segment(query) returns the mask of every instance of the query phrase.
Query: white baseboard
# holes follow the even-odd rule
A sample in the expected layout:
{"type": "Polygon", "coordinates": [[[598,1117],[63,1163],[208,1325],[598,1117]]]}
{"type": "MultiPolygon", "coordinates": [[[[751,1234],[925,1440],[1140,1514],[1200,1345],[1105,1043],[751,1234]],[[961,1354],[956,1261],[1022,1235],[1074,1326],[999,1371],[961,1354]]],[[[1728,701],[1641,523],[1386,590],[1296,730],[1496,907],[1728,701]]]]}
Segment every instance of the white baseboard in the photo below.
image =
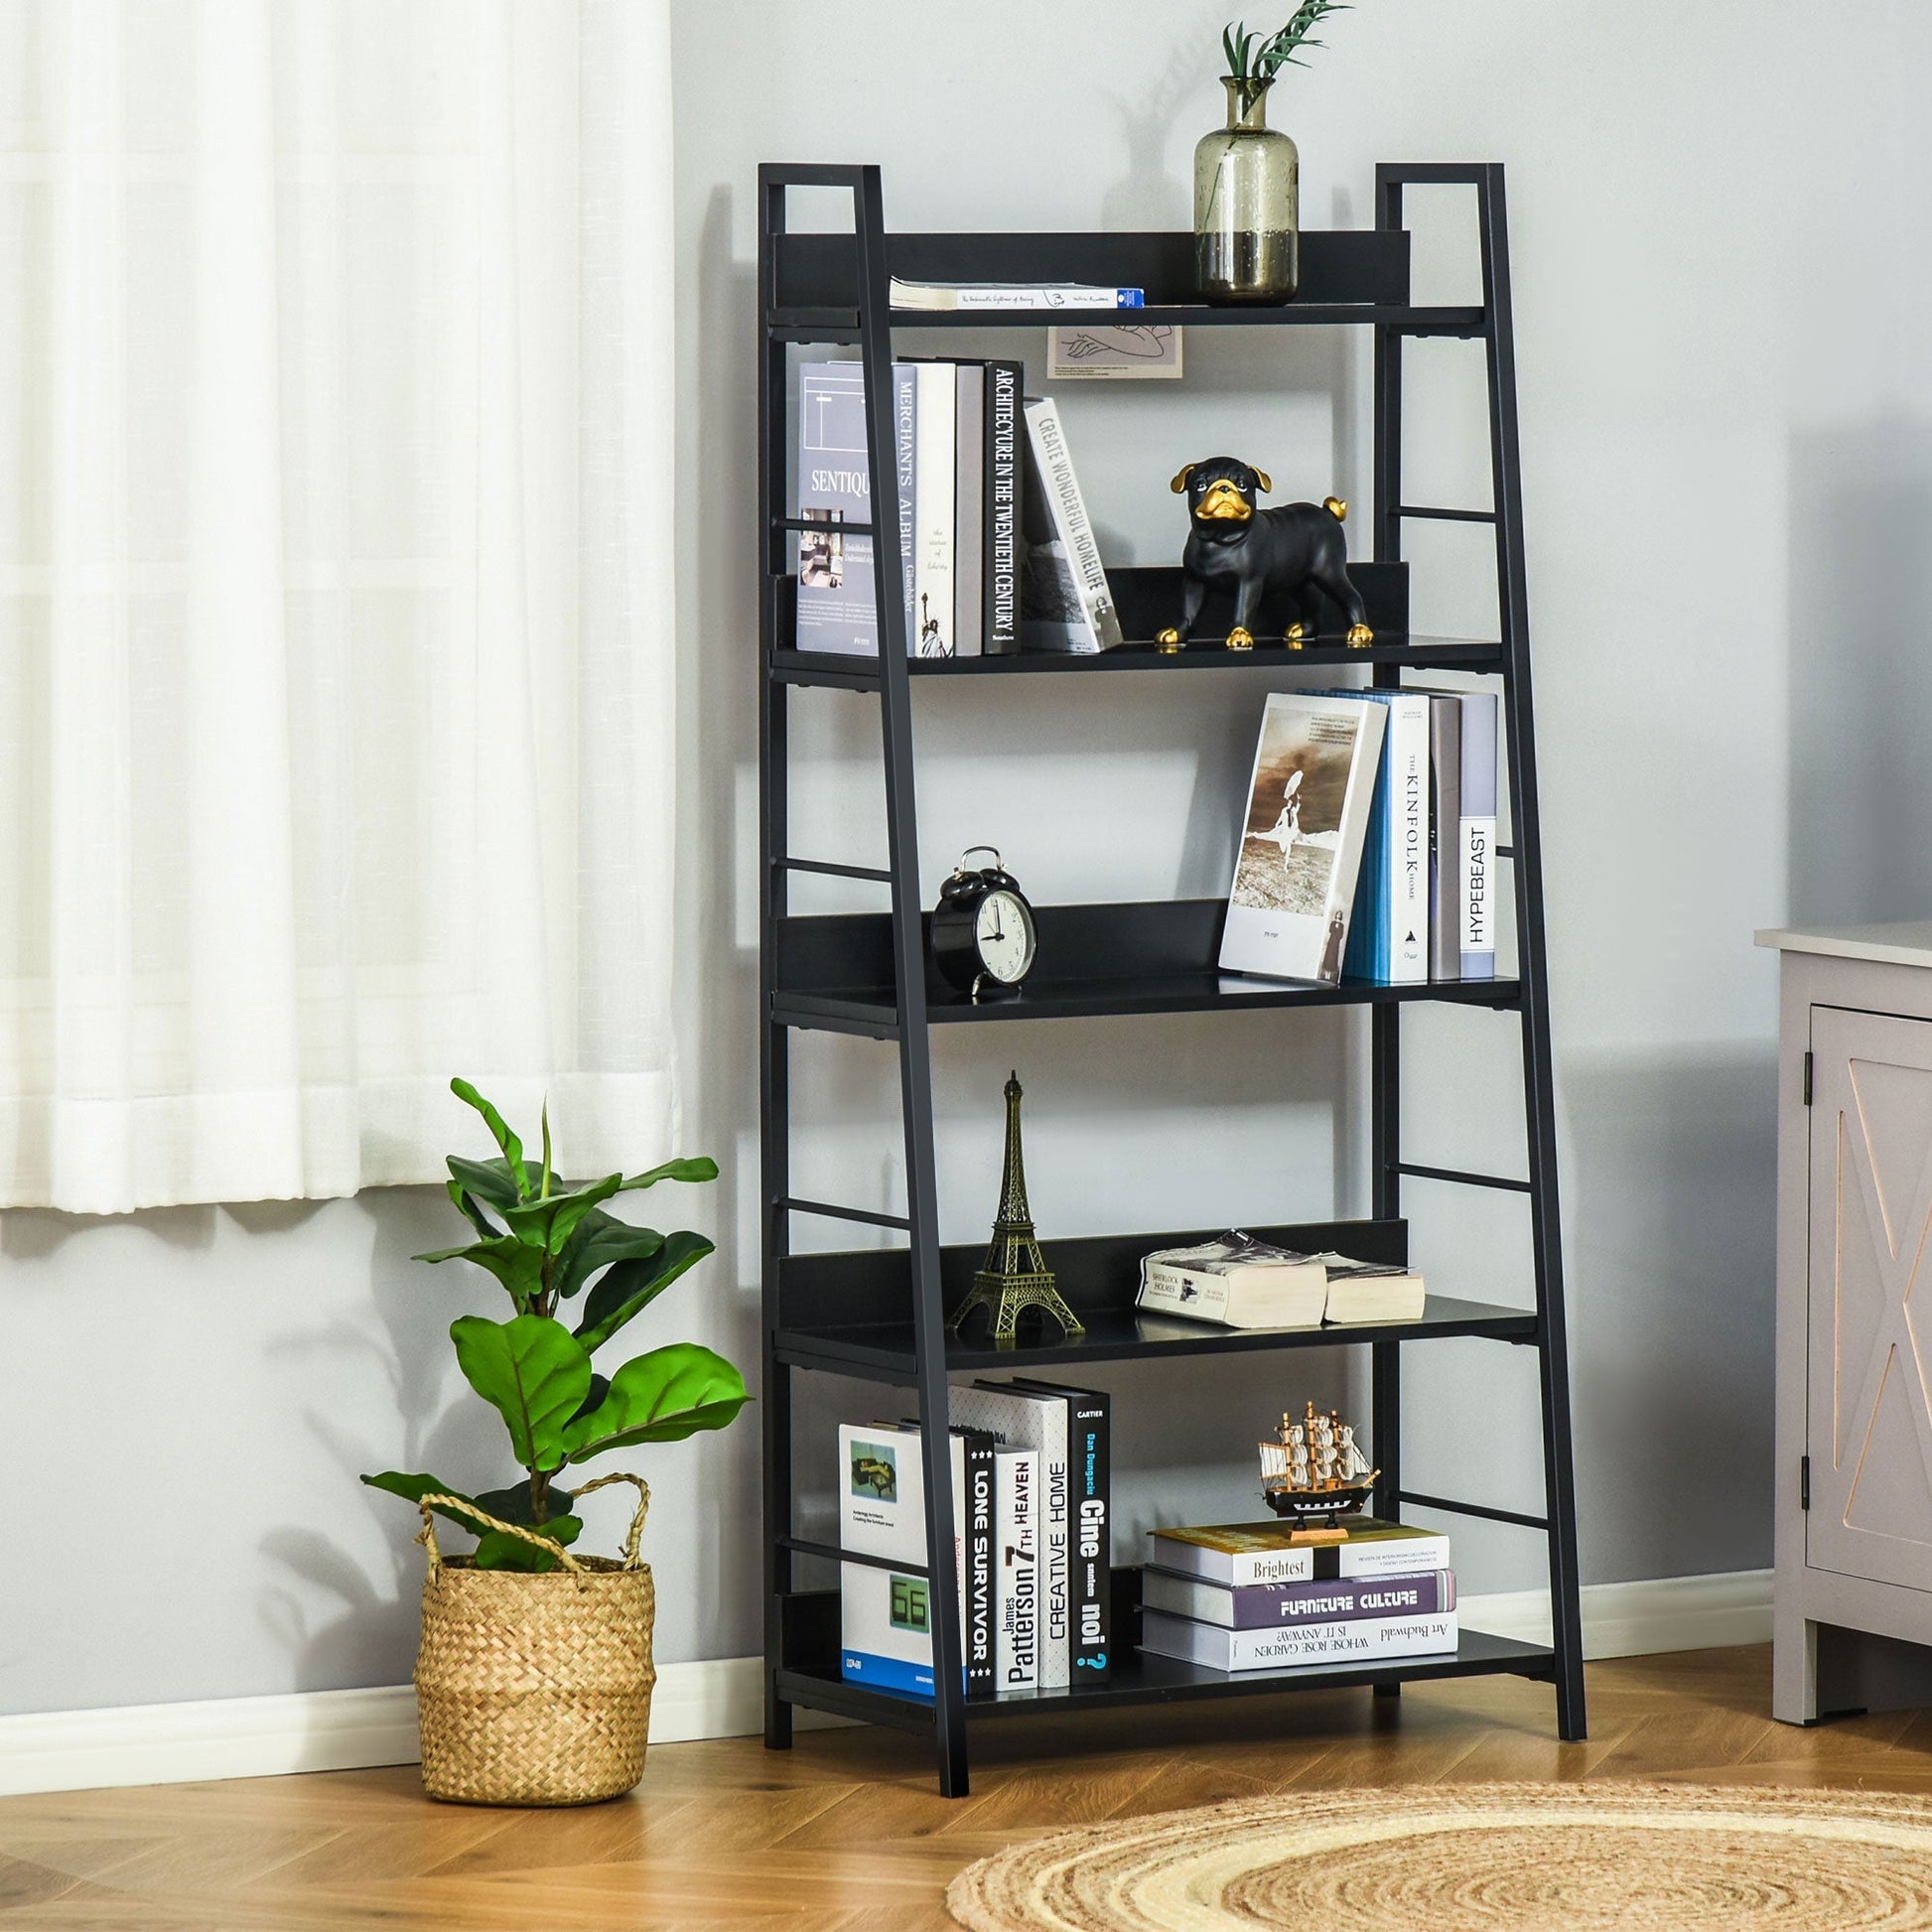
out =
{"type": "MultiPolygon", "coordinates": [[[[416,1762],[418,1745],[413,1689],[403,1686],[0,1718],[0,1795],[350,1769],[416,1762]]],[[[1772,1631],[1770,1570],[1587,1587],[1582,1592],[1586,1655],[1592,1660],[1767,1642],[1772,1631]]],[[[662,1665],[652,1703],[650,1735],[654,1744],[757,1733],[763,1723],[760,1659],[741,1658],[662,1665]]],[[[1459,1611],[1469,1626],[1528,1641],[1549,1641],[1548,1598],[1540,1591],[1463,1597],[1459,1611]]],[[[836,1722],[800,1711],[800,1725],[836,1722]]]]}

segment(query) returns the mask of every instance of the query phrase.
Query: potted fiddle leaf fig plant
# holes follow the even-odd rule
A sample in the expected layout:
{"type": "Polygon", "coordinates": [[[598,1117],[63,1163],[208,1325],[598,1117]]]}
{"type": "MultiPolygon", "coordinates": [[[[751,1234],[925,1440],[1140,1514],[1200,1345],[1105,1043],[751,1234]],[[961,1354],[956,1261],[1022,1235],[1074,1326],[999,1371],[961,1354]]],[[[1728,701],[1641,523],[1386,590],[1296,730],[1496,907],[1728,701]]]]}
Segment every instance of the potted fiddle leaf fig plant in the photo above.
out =
{"type": "Polygon", "coordinates": [[[508,1320],[466,1313],[450,1328],[459,1366],[472,1388],[500,1414],[519,1477],[491,1487],[461,1489],[428,1472],[385,1471],[362,1479],[418,1505],[429,1559],[417,1676],[425,1786],[434,1797],[492,1804],[573,1804],[621,1794],[641,1775],[648,1721],[654,1588],[638,1549],[649,1492],[641,1477],[621,1471],[579,1482],[576,1471],[605,1453],[727,1427],[750,1399],[739,1369],[700,1343],[669,1342],[601,1372],[593,1356],[714,1246],[702,1234],[636,1226],[603,1204],[663,1180],[706,1182],[719,1173],[707,1156],[673,1160],[644,1173],[571,1183],[557,1176],[546,1106],[537,1160],[495,1107],[465,1079],[451,1090],[483,1117],[498,1151],[494,1159],[448,1158],[450,1198],[476,1232],[470,1243],[417,1257],[429,1263],[471,1262],[492,1276],[513,1305],[508,1320]],[[640,1502],[618,1560],[572,1553],[583,1528],[578,1499],[614,1481],[636,1486],[640,1502]],[[444,1557],[435,1538],[436,1515],[479,1538],[469,1556],[444,1557]]]}

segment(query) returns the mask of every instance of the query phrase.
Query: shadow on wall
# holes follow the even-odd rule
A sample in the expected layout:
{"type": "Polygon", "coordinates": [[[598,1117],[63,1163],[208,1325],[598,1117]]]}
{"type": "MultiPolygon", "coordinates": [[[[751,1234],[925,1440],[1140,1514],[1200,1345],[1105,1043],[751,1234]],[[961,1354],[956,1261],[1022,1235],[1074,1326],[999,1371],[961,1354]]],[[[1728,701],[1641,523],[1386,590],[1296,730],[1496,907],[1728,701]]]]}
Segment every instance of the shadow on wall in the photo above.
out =
{"type": "Polygon", "coordinates": [[[1776,1096],[1775,1048],[1671,1055],[1647,1063],[1566,1060],[1562,1081],[1569,1172],[1576,1176],[1567,1247],[1580,1492],[1587,1505],[1579,1533],[1587,1581],[1603,1582],[1760,1568],[1771,1562],[1776,1096]]]}
{"type": "Polygon", "coordinates": [[[1923,834],[1932,817],[1932,761],[1925,758],[1926,718],[1932,715],[1932,654],[1925,645],[1932,610],[1932,422],[1904,415],[1796,436],[1792,446],[1790,496],[1789,911],[1793,921],[1871,921],[1932,916],[1932,845],[1923,834]]]}
{"type": "Polygon", "coordinates": [[[289,1572],[288,1583],[264,1585],[260,1594],[261,1620],[287,1652],[296,1689],[325,1689],[405,1682],[413,1665],[423,1557],[411,1540],[420,1524],[407,1502],[361,1486],[360,1474],[389,1466],[433,1472],[471,1492],[513,1480],[516,1471],[491,1414],[454,1383],[448,1325],[456,1314],[475,1310],[497,1314],[487,1298],[494,1285],[456,1267],[435,1272],[408,1256],[453,1241],[448,1202],[439,1190],[393,1188],[367,1191],[354,1203],[369,1223],[369,1319],[341,1319],[271,1340],[268,1359],[283,1368],[330,1361],[329,1381],[387,1388],[397,1426],[373,1438],[368,1420],[352,1427],[313,1406],[300,1418],[340,1471],[340,1494],[357,1503],[388,1543],[388,1567],[372,1575],[362,1558],[315,1522],[278,1524],[261,1538],[262,1554],[289,1572]]]}

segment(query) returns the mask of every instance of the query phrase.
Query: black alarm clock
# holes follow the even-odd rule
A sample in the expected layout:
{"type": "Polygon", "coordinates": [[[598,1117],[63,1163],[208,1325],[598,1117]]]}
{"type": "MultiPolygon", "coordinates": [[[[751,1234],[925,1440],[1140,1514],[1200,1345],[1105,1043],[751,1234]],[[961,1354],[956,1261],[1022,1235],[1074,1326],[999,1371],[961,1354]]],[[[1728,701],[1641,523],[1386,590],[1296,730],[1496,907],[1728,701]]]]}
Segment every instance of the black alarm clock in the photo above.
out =
{"type": "Polygon", "coordinates": [[[1002,868],[999,852],[988,845],[969,848],[943,887],[931,923],[931,944],[935,964],[948,983],[977,1000],[995,989],[1018,987],[1033,967],[1038,946],[1033,911],[1016,880],[1002,868]],[[966,861],[981,852],[992,853],[993,866],[972,870],[966,861]]]}

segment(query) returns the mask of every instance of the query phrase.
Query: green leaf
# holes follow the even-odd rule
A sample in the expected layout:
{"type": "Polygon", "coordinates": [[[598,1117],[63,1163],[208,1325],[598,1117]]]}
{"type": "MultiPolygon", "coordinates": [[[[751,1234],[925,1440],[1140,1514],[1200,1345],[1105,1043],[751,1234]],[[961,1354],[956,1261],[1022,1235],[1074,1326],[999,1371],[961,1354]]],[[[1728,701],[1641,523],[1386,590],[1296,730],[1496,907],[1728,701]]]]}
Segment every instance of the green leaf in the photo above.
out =
{"type": "Polygon", "coordinates": [[[629,1224],[598,1207],[585,1216],[561,1252],[552,1273],[552,1286],[562,1299],[574,1297],[598,1271],[618,1261],[647,1258],[664,1245],[664,1236],[656,1230],[629,1224]]]}
{"type": "Polygon", "coordinates": [[[572,1190],[527,1202],[503,1212],[511,1232],[534,1245],[542,1245],[550,1255],[559,1254],[584,1216],[622,1187],[622,1175],[614,1173],[572,1190]]]}
{"type": "Polygon", "coordinates": [[[594,1351],[684,1272],[715,1250],[712,1241],[692,1231],[676,1231],[663,1239],[658,1252],[633,1260],[621,1260],[610,1269],[589,1293],[575,1335],[587,1351],[594,1351]]]}
{"type": "Polygon", "coordinates": [[[431,1264],[460,1259],[471,1261],[490,1272],[511,1296],[522,1312],[541,1291],[544,1254],[541,1248],[517,1239],[514,1235],[500,1235],[465,1246],[418,1255],[414,1258],[431,1264]]]}
{"type": "MultiPolygon", "coordinates": [[[[418,1505],[424,1495],[432,1493],[446,1494],[483,1508],[489,1507],[484,1499],[470,1496],[431,1474],[385,1471],[378,1474],[363,1474],[360,1479],[364,1484],[400,1496],[418,1505]]],[[[435,1511],[471,1534],[481,1536],[487,1533],[487,1525],[460,1510],[439,1504],[434,1506],[435,1511]]],[[[502,1513],[491,1509],[490,1514],[502,1513]]]]}
{"type": "Polygon", "coordinates": [[[588,1353],[561,1323],[550,1317],[524,1313],[500,1324],[479,1316],[460,1317],[450,1328],[459,1363],[471,1386],[504,1416],[516,1460],[527,1468],[554,1470],[565,1460],[564,1428],[580,1410],[591,1383],[592,1369],[588,1353]]]}
{"type": "Polygon", "coordinates": [[[541,1109],[540,1118],[542,1142],[542,1155],[539,1197],[547,1199],[550,1195],[554,1170],[551,1131],[548,1116],[546,1096],[541,1109]]]}
{"type": "Polygon", "coordinates": [[[452,1202],[483,1239],[494,1239],[502,1232],[486,1216],[477,1198],[455,1178],[445,1184],[452,1202]]]}
{"type": "Polygon", "coordinates": [[[460,1184],[490,1206],[500,1211],[517,1205],[524,1195],[520,1174],[512,1174],[507,1163],[501,1160],[480,1162],[453,1155],[446,1163],[452,1176],[452,1185],[460,1184]]]}
{"type": "Polygon", "coordinates": [[[594,1413],[571,1424],[566,1434],[570,1460],[575,1463],[617,1448],[644,1443],[678,1441],[702,1430],[722,1429],[734,1419],[750,1399],[740,1371],[718,1354],[698,1344],[680,1343],[653,1350],[626,1363],[612,1377],[610,1395],[594,1413]]]}
{"type": "MultiPolygon", "coordinates": [[[[505,1522],[549,1530],[550,1524],[535,1525],[530,1482],[526,1479],[503,1488],[478,1494],[471,1498],[477,1507],[505,1522]]],[[[569,1514],[575,1493],[552,1482],[547,1491],[547,1507],[555,1510],[560,1516],[569,1514]]]]}
{"type": "Polygon", "coordinates": [[[716,1162],[711,1156],[676,1158],[654,1169],[627,1178],[622,1183],[622,1190],[626,1191],[649,1187],[661,1179],[674,1179],[685,1182],[696,1183],[715,1180],[720,1173],[716,1162]]]}
{"type": "MultiPolygon", "coordinates": [[[[509,1571],[531,1574],[546,1574],[555,1569],[558,1561],[554,1553],[501,1531],[491,1531],[480,1539],[473,1557],[474,1565],[481,1570],[509,1571]]],[[[582,1522],[573,1516],[562,1516],[542,1524],[540,1533],[565,1546],[573,1544],[581,1533],[582,1522]]]]}
{"type": "Polygon", "coordinates": [[[523,1144],[491,1102],[486,1100],[471,1082],[459,1077],[451,1080],[451,1090],[460,1099],[480,1113],[488,1127],[512,1173],[522,1172],[523,1144]]]}
{"type": "Polygon", "coordinates": [[[609,1378],[594,1372],[590,1389],[573,1422],[589,1414],[601,1406],[608,1396],[610,1388],[609,1378]]]}

